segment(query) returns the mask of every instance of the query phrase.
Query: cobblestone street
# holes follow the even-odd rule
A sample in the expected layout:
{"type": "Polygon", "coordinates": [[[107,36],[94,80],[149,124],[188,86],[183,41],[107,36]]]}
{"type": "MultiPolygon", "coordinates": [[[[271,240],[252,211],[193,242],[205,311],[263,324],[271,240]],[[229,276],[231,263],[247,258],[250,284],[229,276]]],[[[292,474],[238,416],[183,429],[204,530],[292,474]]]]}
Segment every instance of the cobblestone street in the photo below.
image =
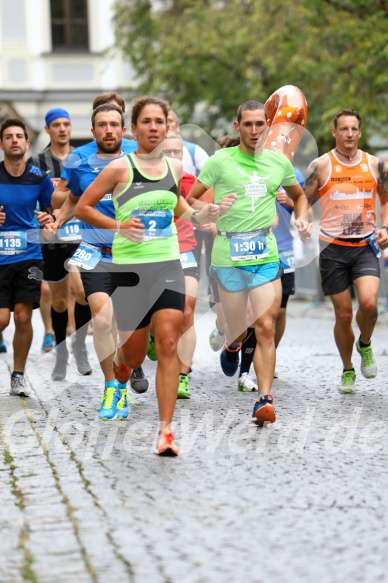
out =
{"type": "Polygon", "coordinates": [[[0,445],[0,523],[2,538],[1,583],[37,582],[42,583],[267,583],[375,583],[388,581],[388,390],[388,314],[381,315],[372,340],[379,372],[376,379],[367,381],[359,373],[360,358],[354,350],[357,391],[353,396],[337,393],[342,367],[333,339],[333,315],[330,302],[315,306],[293,299],[289,304],[286,332],[278,351],[278,378],[273,384],[277,422],[260,430],[249,422],[256,395],[237,392],[237,375],[229,380],[219,368],[219,354],[211,351],[207,339],[216,319],[203,300],[197,309],[197,346],[190,383],[192,399],[177,402],[174,430],[181,453],[177,459],[161,458],[151,453],[157,430],[157,407],[154,382],[155,364],[147,359],[143,367],[150,380],[149,392],[136,398],[128,421],[99,422],[96,418],[103,387],[103,379],[89,335],[87,341],[94,374],[89,377],[78,377],[72,361],[66,382],[51,382],[54,355],[39,353],[43,332],[39,311],[34,311],[34,341],[25,375],[33,389],[30,399],[9,396],[13,326],[3,332],[9,353],[0,355],[0,445]]]}

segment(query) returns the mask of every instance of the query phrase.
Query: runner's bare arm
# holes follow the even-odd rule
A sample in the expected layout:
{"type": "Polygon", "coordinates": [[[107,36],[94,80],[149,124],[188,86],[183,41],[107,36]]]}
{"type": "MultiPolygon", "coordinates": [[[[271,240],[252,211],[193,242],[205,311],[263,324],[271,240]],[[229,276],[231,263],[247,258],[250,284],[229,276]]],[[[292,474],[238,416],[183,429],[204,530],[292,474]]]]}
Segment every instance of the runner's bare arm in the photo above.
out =
{"type": "Polygon", "coordinates": [[[294,204],[294,209],[295,219],[301,219],[308,220],[308,214],[309,204],[306,196],[302,188],[298,182],[296,182],[290,186],[283,186],[284,189],[291,198],[294,204]]]}
{"type": "Polygon", "coordinates": [[[56,215],[56,221],[52,223],[46,224],[44,227],[44,235],[46,239],[50,240],[56,233],[60,227],[74,217],[74,211],[79,199],[75,197],[70,191],[66,200],[63,204],[60,210],[56,215]]]}
{"type": "Polygon", "coordinates": [[[194,214],[195,222],[201,224],[205,224],[217,220],[219,213],[219,206],[210,203],[205,203],[199,211],[195,211],[187,202],[181,195],[174,210],[176,216],[180,217],[187,220],[191,220],[191,218],[194,214]]]}
{"type": "Polygon", "coordinates": [[[378,192],[380,197],[388,197],[388,175],[387,168],[383,160],[377,158],[377,172],[378,176],[377,181],[377,186],[378,192]]]}
{"type": "MultiPolygon", "coordinates": [[[[197,199],[200,199],[208,189],[208,188],[197,179],[190,191],[187,197],[187,201],[193,208],[198,209],[203,209],[207,203],[197,199]]],[[[220,205],[219,205],[219,214],[220,216],[226,213],[234,203],[237,198],[236,193],[229,193],[224,196],[220,205]]]]}
{"type": "Polygon", "coordinates": [[[387,168],[383,160],[375,158],[375,162],[377,167],[377,190],[380,201],[380,213],[381,225],[385,228],[377,229],[376,232],[377,240],[381,249],[386,249],[388,246],[388,177],[387,168]]]}
{"type": "Polygon", "coordinates": [[[290,186],[283,186],[283,187],[292,199],[294,203],[295,225],[299,233],[301,240],[304,241],[308,239],[311,235],[312,228],[311,223],[311,215],[309,215],[309,204],[306,195],[298,182],[296,182],[290,186]]]}
{"type": "Polygon", "coordinates": [[[303,190],[308,200],[310,205],[311,205],[319,187],[319,173],[320,167],[319,169],[318,159],[314,159],[309,165],[306,171],[306,176],[303,188],[303,190]]]}
{"type": "Polygon", "coordinates": [[[53,193],[52,198],[52,209],[60,209],[66,200],[70,191],[67,187],[67,180],[62,178],[61,178],[58,183],[53,193]]]}
{"type": "Polygon", "coordinates": [[[108,192],[113,194],[117,186],[120,191],[120,185],[126,184],[128,180],[128,171],[126,166],[123,166],[122,160],[114,160],[104,168],[96,178],[88,187],[80,198],[75,211],[75,216],[85,222],[98,228],[116,230],[117,222],[115,219],[108,217],[95,209],[95,206],[108,192]]]}
{"type": "Polygon", "coordinates": [[[282,188],[279,188],[276,194],[276,200],[278,203],[283,205],[293,210],[294,208],[294,203],[292,199],[287,195],[286,191],[282,188]]]}
{"type": "Polygon", "coordinates": [[[197,200],[209,189],[197,179],[193,185],[186,199],[189,205],[194,208],[201,209],[207,203],[197,200]]]}
{"type": "Polygon", "coordinates": [[[60,228],[64,224],[74,217],[75,209],[80,197],[76,197],[68,190],[68,196],[57,215],[57,219],[54,224],[56,228],[60,228]]]}
{"type": "Polygon", "coordinates": [[[50,212],[43,211],[39,211],[35,210],[34,212],[36,216],[36,218],[38,222],[41,227],[44,227],[49,224],[52,224],[55,220],[53,216],[50,212]]]}

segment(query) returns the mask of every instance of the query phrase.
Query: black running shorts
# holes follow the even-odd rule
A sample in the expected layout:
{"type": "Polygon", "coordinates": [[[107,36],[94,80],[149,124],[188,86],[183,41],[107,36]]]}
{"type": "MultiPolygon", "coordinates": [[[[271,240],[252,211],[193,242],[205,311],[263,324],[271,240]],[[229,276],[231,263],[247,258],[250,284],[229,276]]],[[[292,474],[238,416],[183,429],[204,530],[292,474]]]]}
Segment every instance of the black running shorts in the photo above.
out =
{"type": "Polygon", "coordinates": [[[6,308],[13,312],[15,304],[20,303],[33,303],[33,310],[40,306],[41,284],[43,278],[43,260],[27,260],[0,266],[0,308],[6,308]]]}
{"type": "Polygon", "coordinates": [[[348,289],[355,280],[361,277],[370,276],[380,277],[380,270],[379,261],[369,245],[360,247],[351,247],[339,245],[332,243],[328,244],[320,240],[320,251],[319,264],[322,281],[322,287],[325,296],[340,293],[348,289]]]}
{"type": "Polygon", "coordinates": [[[57,283],[65,279],[69,275],[69,271],[66,269],[65,264],[66,260],[70,258],[78,247],[80,243],[67,243],[51,242],[49,243],[44,243],[41,245],[44,264],[44,280],[51,283],[57,283]]]}
{"type": "Polygon", "coordinates": [[[183,271],[179,260],[143,264],[121,265],[114,265],[115,271],[113,276],[114,286],[114,291],[112,298],[118,329],[122,331],[129,331],[145,327],[150,323],[152,315],[157,311],[163,309],[174,309],[184,311],[185,295],[185,285],[183,271]]]}
{"type": "Polygon", "coordinates": [[[195,279],[196,279],[197,282],[199,282],[200,276],[199,271],[199,267],[197,266],[195,267],[188,267],[183,269],[184,277],[189,276],[195,279]]]}
{"type": "Polygon", "coordinates": [[[92,270],[79,269],[85,293],[85,297],[87,298],[94,293],[105,293],[111,297],[113,290],[113,281],[112,264],[109,262],[100,261],[96,269],[92,270]]]}
{"type": "Polygon", "coordinates": [[[286,308],[288,302],[289,296],[294,295],[295,293],[295,275],[294,271],[289,273],[285,273],[281,276],[282,290],[281,308],[286,308]]]}

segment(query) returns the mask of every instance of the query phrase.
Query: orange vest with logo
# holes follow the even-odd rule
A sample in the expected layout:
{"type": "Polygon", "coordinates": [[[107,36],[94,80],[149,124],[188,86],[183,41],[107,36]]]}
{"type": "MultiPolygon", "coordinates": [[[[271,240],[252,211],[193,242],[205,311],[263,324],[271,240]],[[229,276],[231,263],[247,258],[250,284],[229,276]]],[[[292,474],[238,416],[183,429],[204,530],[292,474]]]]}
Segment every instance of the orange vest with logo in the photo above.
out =
{"type": "Polygon", "coordinates": [[[317,190],[321,206],[320,231],[320,239],[327,242],[345,246],[364,246],[368,244],[364,239],[375,230],[376,222],[376,203],[377,181],[370,167],[369,156],[366,152],[361,151],[362,156],[360,161],[356,164],[344,163],[338,160],[333,150],[324,155],[328,156],[330,165],[329,176],[324,185],[317,190]]]}

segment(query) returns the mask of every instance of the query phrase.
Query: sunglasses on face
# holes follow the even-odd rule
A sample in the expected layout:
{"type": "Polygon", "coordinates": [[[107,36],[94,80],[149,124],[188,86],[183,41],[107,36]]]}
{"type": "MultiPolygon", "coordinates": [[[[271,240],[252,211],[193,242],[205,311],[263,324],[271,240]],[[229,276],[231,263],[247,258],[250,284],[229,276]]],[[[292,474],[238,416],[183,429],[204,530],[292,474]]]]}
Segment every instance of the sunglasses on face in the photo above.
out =
{"type": "Polygon", "coordinates": [[[167,156],[172,155],[178,156],[178,155],[182,154],[183,150],[181,149],[163,149],[162,152],[162,154],[167,156]]]}

